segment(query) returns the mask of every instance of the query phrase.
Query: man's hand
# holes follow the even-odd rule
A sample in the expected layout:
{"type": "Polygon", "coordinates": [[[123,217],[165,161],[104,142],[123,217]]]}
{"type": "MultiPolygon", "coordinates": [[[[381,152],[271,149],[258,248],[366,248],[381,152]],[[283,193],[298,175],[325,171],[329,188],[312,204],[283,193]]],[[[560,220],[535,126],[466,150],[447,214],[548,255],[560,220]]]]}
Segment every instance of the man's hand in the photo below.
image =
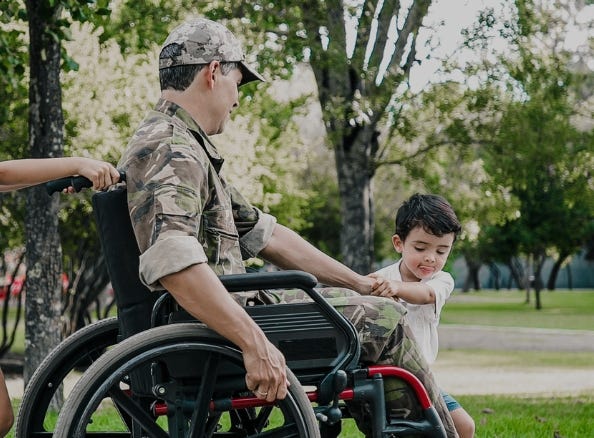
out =
{"type": "Polygon", "coordinates": [[[205,263],[198,263],[161,278],[160,282],[174,297],[179,305],[200,321],[237,345],[243,353],[243,359],[246,370],[246,386],[260,399],[264,399],[270,402],[286,397],[287,391],[286,363],[283,355],[267,338],[262,330],[238,303],[234,301],[212,269],[205,263]]]}
{"type": "Polygon", "coordinates": [[[260,345],[244,350],[243,355],[244,364],[247,371],[246,378],[246,384],[248,389],[254,393],[257,398],[266,400],[271,402],[277,399],[284,399],[287,394],[288,381],[286,375],[286,366],[285,359],[281,352],[273,345],[268,340],[260,345]]]}

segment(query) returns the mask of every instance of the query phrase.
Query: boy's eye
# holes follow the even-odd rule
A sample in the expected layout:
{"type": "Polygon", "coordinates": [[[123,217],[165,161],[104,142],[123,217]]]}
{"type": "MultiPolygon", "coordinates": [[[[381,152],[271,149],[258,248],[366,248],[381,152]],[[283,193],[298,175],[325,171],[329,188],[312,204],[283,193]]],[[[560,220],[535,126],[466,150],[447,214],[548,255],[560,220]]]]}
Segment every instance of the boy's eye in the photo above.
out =
{"type": "Polygon", "coordinates": [[[415,247],[415,251],[416,250],[420,252],[425,250],[425,248],[421,247],[415,247]]]}

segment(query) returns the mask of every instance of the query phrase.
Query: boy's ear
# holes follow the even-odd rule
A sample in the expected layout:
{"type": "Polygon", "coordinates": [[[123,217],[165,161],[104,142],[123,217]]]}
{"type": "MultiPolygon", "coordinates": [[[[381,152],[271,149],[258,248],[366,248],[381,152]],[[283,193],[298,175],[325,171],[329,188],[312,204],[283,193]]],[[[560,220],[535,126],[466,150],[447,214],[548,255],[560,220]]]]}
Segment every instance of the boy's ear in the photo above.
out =
{"type": "Polygon", "coordinates": [[[402,253],[403,251],[403,246],[404,242],[401,240],[399,235],[396,234],[392,236],[392,239],[393,245],[395,249],[398,253],[402,253]]]}

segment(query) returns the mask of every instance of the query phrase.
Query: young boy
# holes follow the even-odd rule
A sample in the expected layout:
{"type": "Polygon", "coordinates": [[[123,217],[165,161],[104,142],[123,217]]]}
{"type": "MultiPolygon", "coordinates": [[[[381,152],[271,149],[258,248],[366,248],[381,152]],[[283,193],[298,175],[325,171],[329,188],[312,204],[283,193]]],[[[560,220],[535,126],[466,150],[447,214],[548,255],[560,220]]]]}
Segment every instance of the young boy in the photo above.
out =
{"type": "MultiPolygon", "coordinates": [[[[0,192],[18,189],[60,178],[75,175],[85,176],[93,182],[93,188],[97,190],[106,188],[119,181],[119,172],[111,164],[89,158],[69,157],[62,158],[34,159],[11,160],[0,162],[0,192]]],[[[6,437],[13,424],[14,416],[4,376],[0,369],[0,438],[6,437]]]]}
{"type": "MultiPolygon", "coordinates": [[[[461,230],[461,226],[451,205],[442,196],[414,194],[398,210],[395,221],[395,233],[392,240],[396,252],[401,254],[400,260],[370,275],[377,279],[384,279],[371,294],[386,297],[392,297],[402,302],[407,309],[406,319],[428,363],[432,364],[436,358],[438,350],[438,327],[441,310],[454,288],[454,281],[450,274],[442,271],[453,245],[461,230]]],[[[470,438],[474,436],[475,425],[473,420],[454,398],[447,393],[442,392],[460,438],[470,438]]]]}

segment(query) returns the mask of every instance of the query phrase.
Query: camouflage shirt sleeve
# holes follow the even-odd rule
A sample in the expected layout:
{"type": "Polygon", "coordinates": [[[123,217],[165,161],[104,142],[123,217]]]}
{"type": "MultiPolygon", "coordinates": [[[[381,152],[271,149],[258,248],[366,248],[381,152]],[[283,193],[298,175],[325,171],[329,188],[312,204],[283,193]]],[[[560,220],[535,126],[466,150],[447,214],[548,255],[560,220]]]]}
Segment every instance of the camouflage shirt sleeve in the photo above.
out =
{"type": "Polygon", "coordinates": [[[207,164],[197,148],[191,148],[191,143],[177,142],[170,138],[144,153],[137,150],[132,161],[126,164],[128,199],[131,218],[141,254],[140,259],[140,278],[150,288],[154,290],[163,289],[159,282],[160,278],[182,270],[194,264],[207,262],[207,256],[196,235],[200,227],[200,221],[204,200],[208,197],[207,164]]]}
{"type": "Polygon", "coordinates": [[[232,202],[234,221],[240,237],[240,245],[243,259],[254,257],[267,245],[272,235],[276,222],[276,218],[252,206],[241,194],[236,188],[230,185],[228,188],[232,202]]]}

